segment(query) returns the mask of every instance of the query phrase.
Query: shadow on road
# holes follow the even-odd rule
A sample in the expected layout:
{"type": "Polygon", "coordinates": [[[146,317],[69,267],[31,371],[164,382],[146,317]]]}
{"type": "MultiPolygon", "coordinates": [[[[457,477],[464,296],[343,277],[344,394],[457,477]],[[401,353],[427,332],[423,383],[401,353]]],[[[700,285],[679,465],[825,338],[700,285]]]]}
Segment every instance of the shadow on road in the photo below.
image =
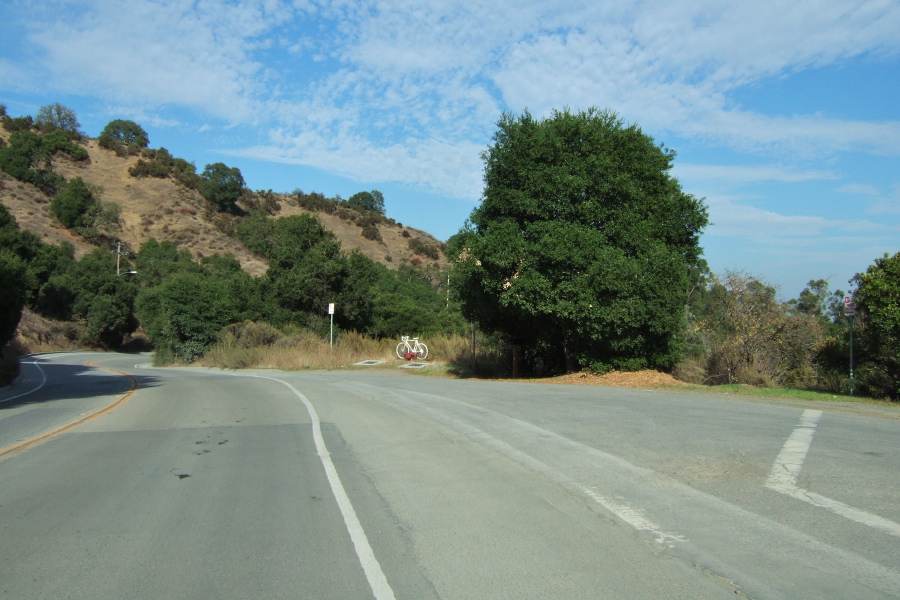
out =
{"type": "Polygon", "coordinates": [[[15,382],[0,389],[0,411],[7,410],[25,405],[44,403],[60,400],[122,395],[136,388],[156,387],[161,381],[158,377],[151,375],[125,375],[96,366],[69,364],[60,364],[35,360],[29,357],[23,357],[21,375],[15,382]],[[43,378],[47,381],[41,385],[43,378]]]}

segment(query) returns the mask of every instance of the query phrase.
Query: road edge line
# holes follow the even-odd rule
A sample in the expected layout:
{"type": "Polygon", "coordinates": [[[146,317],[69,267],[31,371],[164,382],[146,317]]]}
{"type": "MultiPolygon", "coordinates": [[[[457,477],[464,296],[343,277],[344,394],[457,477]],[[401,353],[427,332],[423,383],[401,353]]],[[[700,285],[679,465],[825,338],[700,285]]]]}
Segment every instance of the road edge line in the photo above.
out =
{"type": "Polygon", "coordinates": [[[42,380],[40,384],[33,388],[25,392],[0,400],[0,403],[8,402],[31,394],[43,388],[47,381],[46,374],[36,358],[31,362],[24,362],[20,364],[30,364],[35,366],[41,374],[42,380]]]}
{"type": "Polygon", "coordinates": [[[237,375],[275,381],[287,387],[304,403],[311,420],[315,445],[333,494],[341,512],[362,568],[376,600],[395,600],[395,596],[377,559],[333,463],[321,432],[320,420],[311,402],[290,383],[276,378],[258,375],[237,375]]]}

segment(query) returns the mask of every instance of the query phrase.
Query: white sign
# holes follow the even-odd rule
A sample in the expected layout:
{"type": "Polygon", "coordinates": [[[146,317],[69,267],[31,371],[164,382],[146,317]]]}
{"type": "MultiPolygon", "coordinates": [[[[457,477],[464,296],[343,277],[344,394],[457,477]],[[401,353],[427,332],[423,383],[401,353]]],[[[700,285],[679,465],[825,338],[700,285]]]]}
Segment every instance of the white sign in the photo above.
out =
{"type": "Polygon", "coordinates": [[[328,306],[328,314],[331,315],[335,314],[335,304],[333,303],[329,303],[328,306]]]}

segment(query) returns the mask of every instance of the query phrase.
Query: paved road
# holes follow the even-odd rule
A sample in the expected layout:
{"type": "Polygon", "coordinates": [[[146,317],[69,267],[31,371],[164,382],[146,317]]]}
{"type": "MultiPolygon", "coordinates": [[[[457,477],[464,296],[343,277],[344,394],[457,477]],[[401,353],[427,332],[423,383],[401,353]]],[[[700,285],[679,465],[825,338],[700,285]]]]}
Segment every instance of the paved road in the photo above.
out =
{"type": "Polygon", "coordinates": [[[340,598],[414,599],[647,598],[900,598],[900,411],[742,400],[733,397],[612,388],[445,380],[391,370],[297,373],[151,369],[147,355],[78,354],[40,356],[14,385],[0,392],[0,598],[340,598]],[[22,443],[75,420],[81,424],[29,448],[22,443]]]}

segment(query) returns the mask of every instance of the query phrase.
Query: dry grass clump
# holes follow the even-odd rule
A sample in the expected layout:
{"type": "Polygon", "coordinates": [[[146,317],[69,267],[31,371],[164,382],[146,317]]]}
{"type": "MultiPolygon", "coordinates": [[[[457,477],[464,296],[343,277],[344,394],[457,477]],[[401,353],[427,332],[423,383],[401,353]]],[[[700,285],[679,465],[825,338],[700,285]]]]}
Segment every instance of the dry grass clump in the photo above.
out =
{"type": "Polygon", "coordinates": [[[390,360],[392,353],[391,340],[379,340],[354,332],[343,332],[337,335],[332,348],[330,341],[308,330],[290,329],[283,331],[264,323],[246,322],[226,327],[223,332],[219,343],[207,352],[201,362],[206,366],[234,369],[251,368],[269,368],[286,370],[309,369],[336,369],[365,360],[390,360]]]}
{"type": "MultiPolygon", "coordinates": [[[[367,360],[379,360],[392,367],[399,363],[394,350],[400,339],[378,339],[355,332],[341,332],[336,335],[332,348],[328,338],[306,329],[288,328],[283,331],[265,323],[246,321],[225,328],[220,335],[220,341],[206,353],[199,363],[206,366],[232,369],[267,368],[286,370],[311,369],[339,369],[367,360]]],[[[471,340],[465,336],[455,335],[436,335],[421,340],[429,346],[428,363],[469,364],[471,360],[471,340]]]]}

